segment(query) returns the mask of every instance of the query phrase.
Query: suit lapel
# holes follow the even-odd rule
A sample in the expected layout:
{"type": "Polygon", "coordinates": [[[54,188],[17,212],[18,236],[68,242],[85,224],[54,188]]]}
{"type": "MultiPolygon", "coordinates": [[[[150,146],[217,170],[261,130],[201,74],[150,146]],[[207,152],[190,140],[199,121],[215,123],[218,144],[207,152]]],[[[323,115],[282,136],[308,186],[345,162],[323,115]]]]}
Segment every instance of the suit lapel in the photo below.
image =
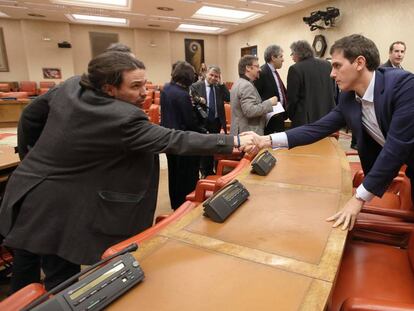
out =
{"type": "Polygon", "coordinates": [[[204,81],[202,81],[200,89],[201,89],[200,91],[200,95],[207,100],[207,98],[206,85],[204,81]]]}
{"type": "Polygon", "coordinates": [[[381,113],[383,110],[384,100],[383,96],[384,92],[384,76],[382,72],[378,70],[374,72],[376,73],[375,74],[374,99],[374,106],[376,118],[377,122],[384,137],[385,139],[387,134],[384,127],[383,121],[381,117],[381,113]]]}
{"type": "Polygon", "coordinates": [[[265,70],[267,77],[268,75],[268,80],[270,81],[272,89],[274,89],[278,97],[279,97],[278,90],[274,75],[273,74],[268,64],[265,64],[265,70]]]}

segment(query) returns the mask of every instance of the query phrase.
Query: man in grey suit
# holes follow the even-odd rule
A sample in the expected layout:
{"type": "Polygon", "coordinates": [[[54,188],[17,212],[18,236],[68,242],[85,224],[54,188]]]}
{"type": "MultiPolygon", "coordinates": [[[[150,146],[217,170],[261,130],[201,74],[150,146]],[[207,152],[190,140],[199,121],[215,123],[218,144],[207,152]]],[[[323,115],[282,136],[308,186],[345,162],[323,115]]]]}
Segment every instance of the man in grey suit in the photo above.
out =
{"type": "Polygon", "coordinates": [[[209,135],[167,129],[150,123],[144,111],[139,108],[146,96],[146,74],[144,64],[128,53],[112,51],[99,55],[88,64],[88,74],[68,79],[61,85],[34,100],[23,112],[19,126],[19,150],[28,151],[20,165],[10,177],[0,210],[0,235],[4,237],[4,245],[14,249],[14,261],[12,281],[12,291],[16,291],[28,284],[40,281],[40,268],[44,270],[46,290],[50,289],[78,272],[81,264],[89,265],[98,261],[101,255],[108,247],[144,230],[152,225],[158,189],[159,167],[157,153],[192,154],[232,153],[233,147],[251,142],[252,138],[224,136],[219,134],[209,135]]]}
{"type": "Polygon", "coordinates": [[[288,116],[291,121],[291,127],[295,127],[314,122],[318,120],[332,110],[335,106],[334,91],[335,93],[335,81],[330,77],[331,67],[329,62],[325,60],[315,58],[313,50],[308,41],[300,40],[291,44],[292,58],[295,63],[289,69],[287,79],[287,95],[288,101],[287,108],[288,116]]]}
{"type": "Polygon", "coordinates": [[[231,126],[231,134],[236,135],[242,132],[248,131],[252,131],[260,135],[264,134],[264,129],[266,121],[266,114],[273,111],[273,106],[277,104],[278,98],[275,96],[263,101],[253,83],[260,76],[260,68],[257,56],[245,55],[239,60],[238,69],[240,78],[232,85],[230,94],[231,100],[232,117],[231,126]]]}

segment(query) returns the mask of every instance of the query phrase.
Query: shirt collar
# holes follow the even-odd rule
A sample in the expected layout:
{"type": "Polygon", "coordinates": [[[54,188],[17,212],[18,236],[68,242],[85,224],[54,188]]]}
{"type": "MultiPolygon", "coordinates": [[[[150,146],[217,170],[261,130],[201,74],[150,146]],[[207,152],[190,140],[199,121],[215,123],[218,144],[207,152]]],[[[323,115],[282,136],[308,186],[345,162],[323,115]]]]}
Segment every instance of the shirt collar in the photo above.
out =
{"type": "Polygon", "coordinates": [[[375,71],[374,71],[370,82],[362,98],[357,95],[356,96],[357,99],[359,100],[363,99],[362,100],[373,103],[374,101],[374,97],[375,79],[375,71]]]}
{"type": "Polygon", "coordinates": [[[267,63],[267,64],[273,73],[275,70],[276,70],[272,64],[271,63],[267,63]]]}

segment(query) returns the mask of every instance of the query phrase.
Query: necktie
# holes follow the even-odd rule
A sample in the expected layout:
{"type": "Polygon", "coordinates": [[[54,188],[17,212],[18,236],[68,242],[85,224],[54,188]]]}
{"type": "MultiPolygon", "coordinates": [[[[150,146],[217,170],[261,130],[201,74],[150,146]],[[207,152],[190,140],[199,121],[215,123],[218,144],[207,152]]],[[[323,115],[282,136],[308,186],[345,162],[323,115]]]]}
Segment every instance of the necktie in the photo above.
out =
{"type": "MultiPolygon", "coordinates": [[[[280,91],[279,97],[281,97],[283,98],[283,106],[286,107],[287,103],[287,98],[286,96],[285,87],[277,71],[275,69],[275,73],[278,80],[280,91]]],[[[280,102],[280,98],[279,99],[280,102]]]]}
{"type": "Polygon", "coordinates": [[[210,85],[209,99],[209,103],[208,120],[210,121],[214,121],[215,119],[215,100],[214,89],[213,85],[210,85]]]}

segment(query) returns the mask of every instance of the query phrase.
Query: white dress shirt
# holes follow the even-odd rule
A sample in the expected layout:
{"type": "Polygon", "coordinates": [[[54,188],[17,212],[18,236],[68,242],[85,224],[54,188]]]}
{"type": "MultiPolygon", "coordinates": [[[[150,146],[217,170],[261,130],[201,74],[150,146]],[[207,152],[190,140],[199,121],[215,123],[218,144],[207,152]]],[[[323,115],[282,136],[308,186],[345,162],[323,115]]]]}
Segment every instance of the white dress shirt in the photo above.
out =
{"type": "Polygon", "coordinates": [[[276,83],[279,96],[278,99],[280,103],[284,106],[285,105],[283,96],[281,95],[283,94],[282,91],[280,83],[275,72],[276,70],[271,63],[267,63],[271,71],[273,76],[276,83]]]}

